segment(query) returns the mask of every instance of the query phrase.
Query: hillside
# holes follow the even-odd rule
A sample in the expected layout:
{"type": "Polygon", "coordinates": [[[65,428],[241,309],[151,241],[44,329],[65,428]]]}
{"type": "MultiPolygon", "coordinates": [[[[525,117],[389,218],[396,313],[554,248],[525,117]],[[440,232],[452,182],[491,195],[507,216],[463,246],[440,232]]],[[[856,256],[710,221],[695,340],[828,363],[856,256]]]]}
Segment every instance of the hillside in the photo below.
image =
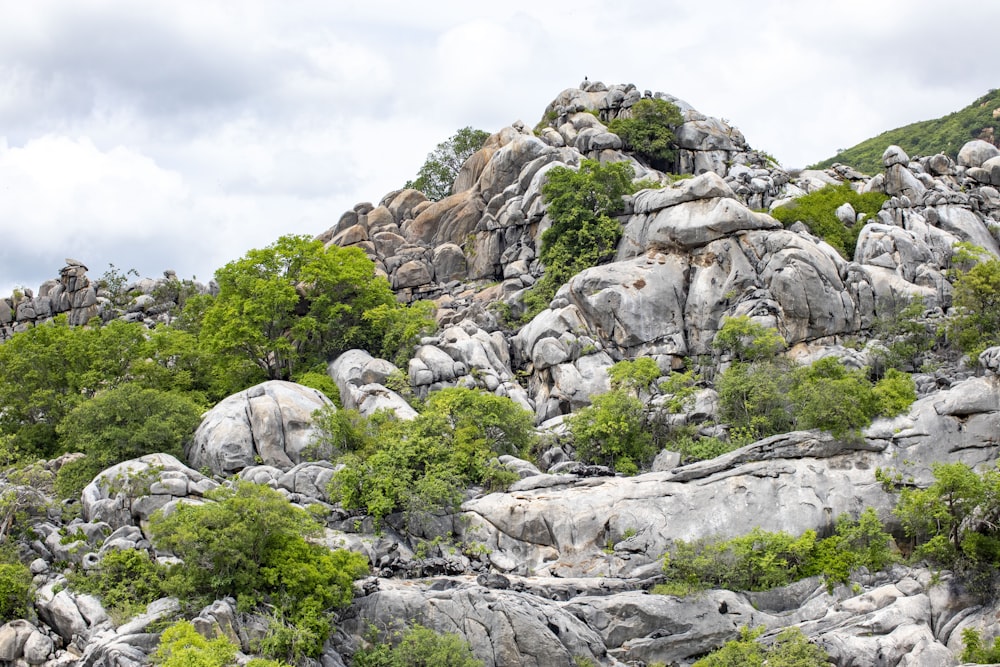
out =
{"type": "Polygon", "coordinates": [[[354,206],[313,238],[284,236],[221,267],[207,286],[168,275],[131,282],[118,273],[92,279],[84,263],[69,259],[57,278],[0,301],[0,587],[0,663],[43,666],[394,667],[410,663],[541,667],[695,665],[722,648],[740,664],[947,666],[990,659],[989,647],[1000,632],[1000,481],[996,468],[1000,425],[1000,149],[980,141],[965,145],[958,161],[939,155],[913,159],[899,146],[883,146],[878,172],[869,178],[847,167],[789,173],[752,146],[737,128],[669,95],[587,81],[556,95],[533,129],[519,121],[478,139],[446,188],[428,194],[406,186],[354,206]]]}
{"type": "Polygon", "coordinates": [[[930,156],[941,153],[955,159],[960,148],[966,143],[974,139],[982,139],[995,145],[1000,145],[1000,90],[994,89],[976,100],[963,109],[934,120],[922,121],[884,132],[817,163],[810,168],[825,169],[836,163],[848,165],[866,174],[873,175],[879,173],[882,168],[881,156],[887,146],[898,145],[910,155],[930,156]]]}

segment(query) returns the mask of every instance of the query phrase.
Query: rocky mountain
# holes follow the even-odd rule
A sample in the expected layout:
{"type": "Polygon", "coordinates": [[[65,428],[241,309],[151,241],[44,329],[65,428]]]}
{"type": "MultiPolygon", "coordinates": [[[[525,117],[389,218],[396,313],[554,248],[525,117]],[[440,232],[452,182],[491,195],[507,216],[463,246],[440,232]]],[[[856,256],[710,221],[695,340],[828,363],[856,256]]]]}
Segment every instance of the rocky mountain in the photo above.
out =
{"type": "MultiPolygon", "coordinates": [[[[700,435],[727,437],[713,378],[735,361],[712,344],[728,318],[743,317],[780,333],[797,365],[833,356],[852,369],[871,366],[890,342],[878,327],[920,297],[919,323],[939,323],[955,308],[955,244],[975,243],[991,258],[1000,258],[1000,149],[984,141],[969,142],[956,154],[911,159],[899,146],[884,146],[880,170],[869,177],[844,164],[792,175],[752,148],[737,129],[665,94],[684,114],[675,136],[674,172],[691,176],[676,182],[638,160],[608,126],[652,94],[630,86],[589,82],[559,93],[533,132],[520,121],[498,131],[461,168],[450,196],[433,203],[417,190],[400,190],[346,212],[318,238],[328,244],[362,248],[403,301],[433,300],[438,330],[422,339],[404,369],[357,349],[332,360],[328,369],[344,407],[368,416],[386,409],[407,420],[417,415],[403,394],[421,398],[456,385],[510,398],[531,412],[546,443],[535,462],[504,456],[499,461],[519,478],[503,493],[471,488],[457,513],[440,513],[416,525],[390,514],[378,531],[370,519],[339,507],[327,485],[338,467],[308,454],[316,426],[309,415],[330,402],[319,391],[275,380],[228,397],[205,415],[182,460],[158,453],[101,472],[82,493],[79,518],[34,517],[31,572],[35,575],[37,620],[15,619],[0,627],[0,662],[19,665],[143,665],[157,644],[157,621],[177,613],[177,601],[164,598],[130,621],[115,623],[96,598],[66,589],[60,563],[92,567],[110,549],[150,549],[149,518],[156,509],[201,501],[210,490],[238,478],[279,489],[291,502],[325,516],[323,543],[364,553],[372,566],[315,665],[348,665],[372,633],[413,623],[463,636],[486,666],[687,665],[739,635],[741,626],[767,626],[766,641],[785,628],[798,628],[838,665],[958,665],[966,627],[991,638],[1000,634],[997,604],[976,596],[958,575],[916,563],[854,573],[850,583],[829,586],[818,576],[763,593],[711,590],[683,597],[650,592],[663,578],[662,557],[676,542],[744,535],[752,529],[830,535],[838,517],[872,508],[896,536],[904,535],[893,510],[898,496],[876,479],[876,470],[894,471],[912,489],[932,484],[935,463],[995,464],[1000,426],[1000,350],[991,348],[972,360],[941,344],[928,367],[912,369],[918,399],[898,416],[878,418],[856,435],[840,436],[816,429],[774,434],[713,458],[680,465],[680,454],[662,453],[648,470],[630,477],[577,460],[564,422],[611,388],[609,369],[618,361],[651,358],[664,378],[693,367],[704,377],[680,409],[658,388],[642,394],[648,408],[662,419],[700,435]],[[579,166],[585,160],[631,163],[636,178],[663,185],[629,194],[617,216],[623,234],[611,261],[581,271],[560,287],[546,308],[528,318],[524,295],[542,278],[541,235],[553,224],[542,191],[551,169],[579,166]],[[884,192],[887,201],[872,219],[843,207],[836,213],[844,226],[860,228],[852,257],[844,257],[803,223],[784,226],[767,212],[826,186],[845,183],[858,192],[884,192]]],[[[79,263],[69,263],[60,282],[0,304],[0,322],[10,333],[57,312],[96,314],[100,297],[79,263]]],[[[209,636],[220,631],[248,651],[260,631],[225,598],[202,610],[194,625],[209,636]]],[[[153,303],[140,297],[123,314],[156,321],[153,303]]]]}

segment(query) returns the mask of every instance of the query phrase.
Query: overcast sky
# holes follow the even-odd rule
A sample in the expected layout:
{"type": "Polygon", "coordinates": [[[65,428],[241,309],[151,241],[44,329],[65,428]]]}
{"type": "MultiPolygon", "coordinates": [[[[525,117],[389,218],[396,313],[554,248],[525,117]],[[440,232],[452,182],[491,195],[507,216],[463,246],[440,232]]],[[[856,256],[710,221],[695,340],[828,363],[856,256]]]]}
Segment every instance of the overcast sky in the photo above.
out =
{"type": "Polygon", "coordinates": [[[376,201],[412,177],[432,147],[466,125],[493,132],[519,119],[532,126],[557,93],[588,78],[669,93],[740,128],[751,146],[773,153],[785,167],[805,166],[885,130],[958,110],[1000,84],[996,44],[1000,3],[918,0],[701,2],[629,1],[530,2],[265,0],[0,0],[0,295],[55,277],[67,256],[84,261],[95,279],[111,265],[158,277],[165,268],[206,282],[221,265],[286,233],[319,234],[359,201],[376,201]]]}

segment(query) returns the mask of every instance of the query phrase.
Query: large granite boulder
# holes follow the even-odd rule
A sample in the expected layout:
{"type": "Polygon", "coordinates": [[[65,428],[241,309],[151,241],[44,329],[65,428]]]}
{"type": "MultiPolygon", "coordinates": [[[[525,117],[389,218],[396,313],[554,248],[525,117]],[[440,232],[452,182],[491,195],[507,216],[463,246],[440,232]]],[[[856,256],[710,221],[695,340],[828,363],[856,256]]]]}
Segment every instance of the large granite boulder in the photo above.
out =
{"type": "Polygon", "coordinates": [[[330,399],[317,390],[290,382],[269,381],[227,397],[205,415],[186,451],[187,460],[197,469],[207,468],[216,474],[231,474],[256,463],[263,463],[285,470],[303,461],[303,451],[312,445],[317,434],[312,422],[312,415],[315,411],[332,405],[330,399]]]}

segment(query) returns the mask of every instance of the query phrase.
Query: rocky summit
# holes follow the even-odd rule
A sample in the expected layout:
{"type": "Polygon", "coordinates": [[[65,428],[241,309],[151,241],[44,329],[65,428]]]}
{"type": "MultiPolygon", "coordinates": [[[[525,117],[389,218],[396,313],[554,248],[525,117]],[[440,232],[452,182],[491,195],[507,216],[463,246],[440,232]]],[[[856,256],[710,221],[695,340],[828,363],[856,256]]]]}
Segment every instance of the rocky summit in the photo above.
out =
{"type": "MultiPolygon", "coordinates": [[[[93,569],[108,551],[139,549],[172,563],[176,556],[153,545],[148,525],[157,510],[208,503],[213,491],[240,479],[267,486],[324,521],[318,543],[362,553],[371,565],[317,657],[300,659],[308,665],[350,665],[373,643],[373,631],[399,630],[412,623],[461,637],[486,666],[690,665],[752,627],[762,627],[765,646],[790,627],[798,630],[839,666],[937,666],[962,664],[966,629],[990,640],[1000,634],[1000,604],[983,594],[960,572],[911,555],[916,548],[897,507],[902,491],[931,488],[942,464],[963,464],[980,471],[995,468],[1000,430],[1000,347],[965,353],[943,333],[962,308],[968,262],[1000,260],[1000,149],[972,140],[956,155],[909,156],[896,146],[885,146],[883,172],[867,176],[841,164],[822,171],[785,171],[726,121],[706,116],[681,99],[628,86],[587,82],[558,94],[533,130],[520,121],[494,132],[457,172],[450,195],[436,202],[411,188],[354,206],[317,237],[325,246],[361,249],[401,302],[433,301],[435,330],[420,339],[406,359],[385,360],[359,348],[330,359],[327,374],[339,393],[339,410],[410,420],[442,389],[466,387],[509,399],[531,413],[539,439],[533,451],[501,454],[494,463],[513,477],[503,491],[472,485],[454,510],[432,512],[415,522],[395,509],[382,517],[346,507],[329,482],[346,464],[317,446],[316,410],[333,405],[321,390],[274,379],[229,396],[207,411],[182,454],[155,453],[115,464],[87,484],[79,500],[30,516],[31,534],[20,547],[30,558],[36,613],[0,626],[0,664],[130,667],[148,664],[165,622],[177,618],[183,601],[164,596],[130,619],[113,618],[97,596],[67,587],[66,568],[93,569]],[[831,358],[842,368],[886,375],[887,355],[907,324],[940,337],[898,364],[911,376],[916,400],[846,431],[821,425],[739,439],[720,381],[728,370],[748,361],[718,341],[730,321],[741,321],[780,335],[784,375],[831,358]],[[764,591],[708,586],[684,596],[665,591],[664,556],[678,545],[740,537],[756,530],[828,537],[843,514],[856,519],[870,507],[895,539],[895,560],[884,568],[856,568],[840,582],[815,574],[764,591]],[[579,169],[586,162],[629,165],[640,190],[625,196],[611,217],[620,233],[612,253],[558,285],[548,303],[532,310],[525,299],[544,278],[543,234],[554,225],[546,185],[554,169],[579,169]],[[614,462],[587,460],[574,438],[574,419],[619,385],[611,368],[637,359],[651,359],[659,377],[633,392],[644,408],[646,429],[682,433],[687,441],[732,443],[724,452],[698,457],[662,447],[631,476],[616,472],[614,462]],[[780,212],[811,194],[838,187],[883,197],[870,215],[845,202],[835,208],[836,225],[852,234],[847,252],[837,251],[818,224],[779,221],[780,212]],[[615,129],[653,99],[669,102],[681,113],[667,163],[644,159],[615,129]],[[663,384],[692,370],[687,394],[663,384]]],[[[83,263],[69,259],[58,280],[0,301],[0,337],[8,339],[63,312],[75,326],[96,318],[168,325],[180,293],[214,294],[218,286],[179,282],[173,274],[112,289],[89,280],[83,263]]],[[[253,653],[264,631],[226,596],[201,609],[192,622],[202,635],[230,637],[243,658],[253,653]]],[[[30,492],[8,475],[3,490],[30,492]]],[[[73,457],[44,462],[52,472],[73,457]]]]}

